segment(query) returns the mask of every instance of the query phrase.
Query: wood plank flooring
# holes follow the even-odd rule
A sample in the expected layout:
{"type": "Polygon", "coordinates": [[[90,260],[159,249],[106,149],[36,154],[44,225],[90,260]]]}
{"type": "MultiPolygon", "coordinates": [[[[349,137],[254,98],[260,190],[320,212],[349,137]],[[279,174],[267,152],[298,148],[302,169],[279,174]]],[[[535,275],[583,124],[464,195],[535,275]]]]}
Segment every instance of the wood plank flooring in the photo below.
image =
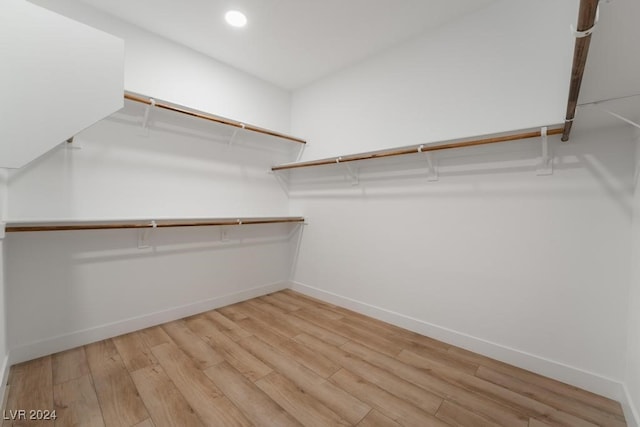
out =
{"type": "Polygon", "coordinates": [[[367,317],[287,290],[13,366],[10,372],[3,426],[183,426],[497,426],[522,427],[567,426],[626,426],[622,410],[617,402],[367,317]],[[11,420],[23,409],[29,419],[30,410],[56,411],[57,420],[11,420]]]}

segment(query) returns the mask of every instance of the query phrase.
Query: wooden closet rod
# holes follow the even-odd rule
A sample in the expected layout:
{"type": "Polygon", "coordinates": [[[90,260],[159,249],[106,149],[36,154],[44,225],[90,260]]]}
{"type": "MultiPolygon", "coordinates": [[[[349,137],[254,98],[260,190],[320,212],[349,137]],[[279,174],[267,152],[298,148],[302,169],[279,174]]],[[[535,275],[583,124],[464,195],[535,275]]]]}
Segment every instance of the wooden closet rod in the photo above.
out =
{"type": "MultiPolygon", "coordinates": [[[[272,171],[277,171],[289,169],[335,164],[364,160],[414,154],[421,152],[425,152],[467,147],[504,142],[537,137],[541,137],[541,130],[521,133],[456,142],[433,145],[418,145],[406,148],[374,152],[364,153],[318,160],[313,161],[293,163],[272,167],[272,171]]],[[[563,130],[562,128],[553,128],[547,130],[547,135],[554,135],[561,134],[563,130]]]]}
{"type": "Polygon", "coordinates": [[[585,68],[591,39],[591,33],[596,21],[598,6],[598,0],[581,0],[580,3],[576,37],[571,75],[571,80],[567,106],[566,117],[561,141],[568,141],[572,127],[585,68]]]}
{"type": "Polygon", "coordinates": [[[243,129],[288,140],[297,143],[306,144],[305,140],[263,128],[221,117],[208,114],[200,111],[189,109],[185,107],[169,103],[129,92],[125,92],[124,98],[131,101],[137,102],[180,113],[194,117],[243,129]]]}
{"type": "Polygon", "coordinates": [[[93,230],[118,229],[138,229],[161,228],[184,227],[221,226],[230,226],[285,223],[304,223],[304,217],[278,217],[276,218],[250,218],[199,220],[190,221],[186,220],[168,220],[148,221],[106,222],[102,223],[93,221],[87,222],[77,221],[79,222],[57,223],[32,223],[21,225],[15,225],[7,224],[5,231],[10,232],[58,231],[93,230]]]}

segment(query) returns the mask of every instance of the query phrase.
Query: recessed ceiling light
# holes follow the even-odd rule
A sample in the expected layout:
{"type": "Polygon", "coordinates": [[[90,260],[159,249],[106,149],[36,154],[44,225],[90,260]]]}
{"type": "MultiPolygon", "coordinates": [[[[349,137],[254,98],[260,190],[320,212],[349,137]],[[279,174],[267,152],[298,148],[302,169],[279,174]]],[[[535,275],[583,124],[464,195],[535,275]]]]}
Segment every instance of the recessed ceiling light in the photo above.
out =
{"type": "Polygon", "coordinates": [[[234,10],[229,10],[225,15],[225,19],[228,24],[234,27],[244,27],[247,23],[247,19],[245,15],[241,12],[234,10]]]}

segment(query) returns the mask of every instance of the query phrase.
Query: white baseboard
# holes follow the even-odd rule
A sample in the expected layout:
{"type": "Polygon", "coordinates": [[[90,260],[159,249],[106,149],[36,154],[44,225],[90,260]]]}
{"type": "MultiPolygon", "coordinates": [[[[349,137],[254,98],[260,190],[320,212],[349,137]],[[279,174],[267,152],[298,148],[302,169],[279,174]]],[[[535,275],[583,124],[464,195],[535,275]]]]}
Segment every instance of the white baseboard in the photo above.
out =
{"type": "Polygon", "coordinates": [[[619,381],[542,357],[475,337],[467,334],[437,325],[382,308],[297,282],[291,282],[290,287],[296,291],[372,317],[421,334],[504,362],[575,386],[624,403],[627,402],[630,409],[632,404],[628,397],[623,384],[619,381]]]}
{"type": "Polygon", "coordinates": [[[123,320],[46,339],[33,342],[9,350],[8,363],[11,365],[73,348],[116,336],[168,322],[246,300],[284,289],[289,286],[288,282],[278,282],[257,287],[230,294],[176,307],[123,320]]]}

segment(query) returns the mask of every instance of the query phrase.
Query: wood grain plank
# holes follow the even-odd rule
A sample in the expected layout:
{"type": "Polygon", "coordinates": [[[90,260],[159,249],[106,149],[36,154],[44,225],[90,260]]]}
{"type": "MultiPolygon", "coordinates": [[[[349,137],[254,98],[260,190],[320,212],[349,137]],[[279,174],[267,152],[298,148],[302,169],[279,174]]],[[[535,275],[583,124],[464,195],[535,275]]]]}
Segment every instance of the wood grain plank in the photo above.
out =
{"type": "Polygon", "coordinates": [[[276,349],[254,337],[248,337],[238,342],[245,348],[257,357],[269,364],[278,372],[293,382],[302,390],[315,398],[346,420],[353,424],[359,422],[368,412],[372,408],[324,379],[294,360],[290,359],[276,349]]]}
{"type": "MultiPolygon", "coordinates": [[[[210,311],[205,313],[204,313],[216,326],[219,330],[231,338],[232,340],[237,341],[241,339],[252,335],[252,333],[243,329],[238,323],[217,311],[210,311]]],[[[238,318],[237,320],[245,320],[246,316],[243,315],[242,318],[238,318]]]]}
{"type": "Polygon", "coordinates": [[[187,319],[186,323],[190,330],[206,342],[220,354],[224,357],[224,359],[251,381],[255,381],[270,373],[272,369],[217,329],[213,323],[206,316],[200,315],[187,319]]]}
{"type": "Polygon", "coordinates": [[[268,324],[250,317],[236,322],[244,329],[255,336],[259,336],[262,340],[272,345],[278,346],[289,340],[289,338],[281,334],[276,330],[271,328],[268,324]]]}
{"type": "Polygon", "coordinates": [[[302,332],[301,331],[289,323],[278,321],[278,317],[264,308],[268,304],[256,302],[254,299],[238,305],[238,309],[248,317],[255,319],[269,325],[274,330],[280,334],[288,338],[292,338],[302,332]]]}
{"type": "Polygon", "coordinates": [[[275,294],[271,294],[260,297],[259,300],[272,305],[276,307],[285,312],[295,311],[301,308],[300,306],[287,301],[282,299],[283,298],[278,298],[277,293],[275,294]]]}
{"type": "Polygon", "coordinates": [[[434,414],[439,407],[442,401],[441,397],[395,375],[345,351],[341,349],[323,342],[317,338],[303,334],[295,338],[297,341],[331,360],[338,365],[340,365],[370,382],[388,391],[394,395],[410,403],[428,413],[434,414]]]}
{"type": "Polygon", "coordinates": [[[295,341],[290,340],[283,343],[277,348],[289,358],[297,361],[318,375],[324,378],[328,378],[340,369],[340,365],[319,353],[312,350],[310,348],[295,341]]]}
{"type": "Polygon", "coordinates": [[[147,407],[156,427],[163,427],[201,426],[203,425],[195,412],[163,370],[161,366],[156,365],[134,371],[131,375],[143,401],[147,407]]]}
{"type": "Polygon", "coordinates": [[[121,358],[111,340],[106,340],[84,346],[95,389],[102,412],[105,424],[109,426],[124,426],[129,427],[150,417],[121,358]]]}
{"type": "Polygon", "coordinates": [[[306,309],[301,309],[292,315],[301,318],[330,330],[332,330],[348,339],[368,346],[391,357],[396,357],[403,348],[376,333],[362,330],[336,320],[327,319],[306,311],[306,309]]]}
{"type": "Polygon", "coordinates": [[[357,424],[357,427],[401,427],[399,424],[375,410],[371,410],[367,415],[361,422],[357,424]]]}
{"type": "Polygon", "coordinates": [[[132,427],[155,427],[155,426],[151,419],[147,419],[139,423],[132,427]]]}
{"type": "Polygon", "coordinates": [[[518,379],[502,373],[481,366],[476,374],[477,377],[485,380],[504,388],[528,397],[540,402],[545,403],[555,408],[599,425],[603,425],[615,427],[625,427],[626,423],[614,415],[597,409],[583,403],[562,395],[554,393],[546,389],[522,381],[518,379]]]}
{"type": "Polygon", "coordinates": [[[226,397],[222,393],[214,383],[201,373],[189,357],[175,345],[166,343],[153,347],[152,351],[167,375],[175,385],[205,425],[248,426],[252,424],[232,402],[226,397]]]}
{"type": "MultiPolygon", "coordinates": [[[[398,359],[410,366],[417,368],[422,372],[428,373],[433,378],[437,378],[459,388],[468,390],[491,399],[518,412],[544,419],[560,424],[566,424],[576,426],[593,426],[594,424],[565,412],[556,409],[548,405],[481,379],[477,377],[436,363],[404,349],[398,359]]],[[[360,350],[356,347],[352,347],[355,352],[360,350]]]]}
{"type": "Polygon", "coordinates": [[[113,342],[124,364],[129,372],[155,365],[157,361],[151,352],[150,348],[146,344],[139,331],[112,338],[113,342]]]}
{"type": "Polygon", "coordinates": [[[55,426],[75,426],[100,427],[105,425],[103,419],[101,410],[92,380],[90,375],[87,374],[83,376],[74,378],[62,383],[55,384],[53,388],[54,401],[57,418],[55,421],[55,426]]]}
{"type": "Polygon", "coordinates": [[[550,425],[542,422],[533,418],[531,418],[529,422],[529,427],[551,427],[550,425]]]}
{"type": "MultiPolygon", "coordinates": [[[[235,322],[228,319],[228,321],[234,324],[238,323],[241,327],[255,336],[259,336],[261,340],[272,346],[277,348],[289,357],[301,363],[324,378],[328,378],[332,374],[336,372],[339,368],[336,364],[312,351],[306,347],[288,339],[287,337],[281,334],[274,329],[267,323],[249,317],[235,322]]],[[[230,323],[228,327],[233,327],[230,323]]]]}
{"type": "Polygon", "coordinates": [[[436,413],[436,417],[453,426],[458,427],[466,427],[470,426],[479,427],[500,427],[500,424],[498,424],[482,417],[476,413],[471,411],[452,402],[445,400],[436,413]]]}
{"type": "Polygon", "coordinates": [[[435,350],[447,351],[451,345],[403,328],[391,324],[341,307],[334,307],[331,309],[342,314],[344,319],[349,319],[350,322],[366,327],[371,328],[387,337],[392,336],[401,338],[407,342],[414,343],[418,345],[431,348],[435,350]]]}
{"type": "Polygon", "coordinates": [[[425,426],[446,427],[447,425],[432,415],[412,405],[381,388],[368,382],[343,368],[331,377],[330,381],[388,417],[404,426],[411,426],[420,427],[425,426]]]}
{"type": "Polygon", "coordinates": [[[224,361],[223,357],[189,329],[184,321],[179,320],[162,325],[163,329],[175,344],[183,350],[193,361],[199,369],[203,370],[224,361]]]}
{"type": "Polygon", "coordinates": [[[167,343],[171,343],[172,340],[166,333],[162,328],[160,324],[159,326],[150,327],[139,331],[139,335],[142,340],[146,346],[150,348],[162,344],[167,343]]]}
{"type": "MultiPolygon", "coordinates": [[[[367,324],[357,318],[349,316],[345,316],[339,323],[348,325],[356,331],[363,333],[364,340],[358,342],[364,343],[372,336],[378,336],[387,342],[401,349],[406,349],[437,362],[470,374],[474,374],[479,365],[469,361],[461,357],[456,357],[455,354],[449,353],[441,348],[435,348],[432,342],[412,338],[408,338],[403,334],[394,333],[382,328],[378,328],[378,324],[367,324]]],[[[393,355],[387,352],[386,355],[393,355]]]]}
{"type": "Polygon", "coordinates": [[[227,362],[223,362],[204,371],[207,376],[213,381],[236,406],[240,408],[247,418],[256,424],[280,426],[298,426],[300,424],[280,406],[254,384],[237,371],[227,362]]]}
{"type": "Polygon", "coordinates": [[[448,352],[464,358],[478,364],[506,374],[526,382],[566,396],[618,416],[624,419],[624,414],[620,403],[615,401],[579,388],[534,373],[476,353],[457,347],[451,347],[448,352]]]}
{"type": "MultiPolygon", "coordinates": [[[[268,295],[270,302],[274,300],[280,301],[281,304],[286,304],[285,308],[286,306],[290,309],[285,311],[295,311],[303,307],[307,303],[303,301],[294,298],[282,291],[277,291],[279,292],[273,293],[268,295]]],[[[273,303],[272,303],[274,305],[278,305],[273,303]]]]}
{"type": "Polygon", "coordinates": [[[324,328],[306,320],[278,310],[275,310],[270,313],[274,317],[273,321],[281,322],[287,324],[300,331],[317,337],[334,345],[342,345],[349,340],[343,336],[333,332],[331,329],[324,328]]]}
{"type": "Polygon", "coordinates": [[[240,303],[230,305],[220,308],[219,308],[214,311],[220,313],[226,317],[234,321],[242,320],[248,317],[237,309],[237,308],[240,303]]]}
{"type": "MultiPolygon", "coordinates": [[[[13,372],[10,379],[11,393],[8,398],[5,415],[13,411],[25,410],[28,417],[29,410],[46,410],[50,411],[54,410],[53,389],[52,360],[50,356],[46,356],[41,358],[19,364],[12,367],[13,372]]],[[[48,426],[52,427],[54,424],[54,420],[17,420],[5,419],[3,425],[10,426],[21,426],[25,425],[39,427],[48,426]]],[[[4,418],[11,418],[10,414],[4,418]]]]}
{"type": "Polygon", "coordinates": [[[53,384],[59,384],[74,379],[82,377],[90,373],[86,358],[84,347],[79,347],[59,353],[52,355],[53,384]]]}
{"type": "Polygon", "coordinates": [[[306,393],[298,387],[291,381],[277,372],[273,372],[257,381],[256,385],[290,414],[305,426],[315,426],[319,427],[328,426],[348,426],[352,424],[343,419],[334,412],[306,393]]]}
{"type": "Polygon", "coordinates": [[[512,426],[524,426],[528,424],[529,416],[518,410],[498,403],[489,398],[469,391],[464,388],[453,385],[430,373],[373,350],[358,343],[348,342],[340,348],[363,359],[374,365],[386,370],[433,393],[458,404],[502,424],[512,426]]]}

